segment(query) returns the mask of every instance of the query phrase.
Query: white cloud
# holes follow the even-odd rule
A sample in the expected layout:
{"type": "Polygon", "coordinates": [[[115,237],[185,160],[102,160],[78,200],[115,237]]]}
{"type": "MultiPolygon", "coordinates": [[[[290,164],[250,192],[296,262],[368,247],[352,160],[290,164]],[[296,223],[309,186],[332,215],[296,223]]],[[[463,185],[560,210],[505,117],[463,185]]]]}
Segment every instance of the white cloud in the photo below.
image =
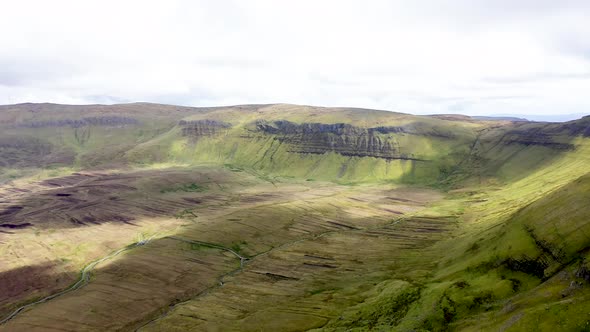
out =
{"type": "Polygon", "coordinates": [[[507,113],[544,114],[589,112],[590,100],[586,96],[590,86],[590,27],[586,22],[590,9],[588,1],[521,1],[493,0],[420,1],[112,1],[23,0],[4,5],[0,29],[0,103],[43,101],[70,103],[116,102],[140,100],[200,106],[226,104],[288,102],[292,103],[367,107],[417,113],[447,113],[492,114],[507,113]]]}

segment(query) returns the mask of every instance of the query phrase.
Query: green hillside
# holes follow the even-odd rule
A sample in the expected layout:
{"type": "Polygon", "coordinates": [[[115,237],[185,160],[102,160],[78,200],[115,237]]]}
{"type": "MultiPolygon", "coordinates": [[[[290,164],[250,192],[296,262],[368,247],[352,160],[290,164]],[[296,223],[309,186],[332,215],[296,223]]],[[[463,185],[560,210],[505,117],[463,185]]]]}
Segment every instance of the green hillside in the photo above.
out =
{"type": "Polygon", "coordinates": [[[146,104],[111,106],[66,107],[62,109],[55,105],[47,105],[42,113],[34,110],[38,105],[20,105],[2,110],[3,133],[0,139],[6,142],[2,146],[5,173],[13,167],[97,167],[109,164],[133,164],[147,166],[160,163],[187,164],[215,163],[255,169],[276,176],[293,176],[314,180],[327,180],[343,182],[386,181],[432,185],[441,182],[450,176],[465,173],[470,178],[475,171],[479,177],[508,178],[531,165],[538,165],[546,155],[554,155],[568,148],[568,136],[534,138],[534,129],[542,125],[531,124],[525,129],[521,124],[504,122],[460,121],[379,111],[341,108],[326,108],[286,105],[260,105],[198,109],[146,104]],[[527,129],[532,135],[518,140],[527,129]],[[516,136],[507,140],[506,134],[516,136]]]}
{"type": "MultiPolygon", "coordinates": [[[[590,211],[587,204],[590,197],[590,178],[588,174],[588,146],[585,139],[579,139],[574,152],[566,153],[516,181],[500,185],[496,183],[453,190],[448,200],[432,208],[429,213],[455,215],[462,224],[449,239],[438,242],[433,249],[437,253],[436,266],[428,277],[408,283],[405,275],[397,276],[370,300],[348,310],[350,314],[344,320],[334,321],[328,330],[347,330],[352,326],[360,329],[391,329],[394,325],[399,331],[415,329],[483,331],[510,330],[518,331],[541,330],[585,330],[590,320],[589,309],[587,260],[590,253],[589,244],[590,211]],[[402,308],[406,313],[392,321],[392,308],[402,308]]],[[[522,153],[532,153],[526,149],[522,153]]]]}

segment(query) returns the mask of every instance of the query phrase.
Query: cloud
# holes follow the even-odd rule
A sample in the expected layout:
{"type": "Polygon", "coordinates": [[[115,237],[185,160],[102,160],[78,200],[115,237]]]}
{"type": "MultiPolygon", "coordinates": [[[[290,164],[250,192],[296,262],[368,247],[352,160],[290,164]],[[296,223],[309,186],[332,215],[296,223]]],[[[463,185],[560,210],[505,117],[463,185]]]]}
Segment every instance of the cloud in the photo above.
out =
{"type": "Polygon", "coordinates": [[[478,0],[402,1],[371,0],[362,2],[345,0],[279,2],[267,0],[239,1],[137,1],[43,1],[24,0],[5,5],[0,31],[0,103],[37,101],[87,103],[129,101],[147,101],[200,106],[229,104],[287,102],[292,103],[367,107],[417,113],[446,113],[459,111],[471,114],[522,113],[558,113],[566,109],[576,113],[589,111],[590,101],[586,98],[590,68],[590,28],[586,22],[590,7],[587,1],[478,0]]]}
{"type": "Polygon", "coordinates": [[[482,80],[489,83],[504,84],[523,83],[536,82],[550,80],[590,80],[590,72],[567,73],[563,73],[555,72],[553,73],[549,72],[547,73],[533,73],[526,75],[522,76],[504,77],[491,77],[485,78],[482,80]]]}

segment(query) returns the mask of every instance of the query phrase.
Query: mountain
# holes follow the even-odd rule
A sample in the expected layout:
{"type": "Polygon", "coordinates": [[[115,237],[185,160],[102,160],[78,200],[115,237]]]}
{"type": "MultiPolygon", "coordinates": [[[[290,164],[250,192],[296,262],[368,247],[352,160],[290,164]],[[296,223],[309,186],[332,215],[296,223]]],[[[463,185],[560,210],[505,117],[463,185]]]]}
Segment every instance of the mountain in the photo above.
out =
{"type": "Polygon", "coordinates": [[[587,327],[590,289],[590,208],[585,204],[590,194],[590,117],[562,123],[534,122],[508,118],[480,118],[457,115],[420,116],[376,110],[276,104],[198,108],[144,103],[113,105],[24,104],[0,106],[0,293],[0,331],[200,330],[337,331],[392,330],[582,330],[587,327]]]}
{"type": "Polygon", "coordinates": [[[562,114],[546,115],[537,115],[507,114],[498,115],[501,117],[507,117],[522,118],[527,119],[531,121],[554,122],[564,122],[577,120],[583,117],[588,114],[580,113],[560,113],[562,114]]]}

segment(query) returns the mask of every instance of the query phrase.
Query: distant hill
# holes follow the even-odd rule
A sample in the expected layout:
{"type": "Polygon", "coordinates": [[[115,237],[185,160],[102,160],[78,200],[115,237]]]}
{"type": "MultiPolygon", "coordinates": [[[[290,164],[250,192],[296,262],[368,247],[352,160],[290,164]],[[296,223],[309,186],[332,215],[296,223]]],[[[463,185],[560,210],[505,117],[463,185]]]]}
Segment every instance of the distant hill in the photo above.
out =
{"type": "Polygon", "coordinates": [[[532,114],[534,115],[512,114],[500,114],[496,116],[500,117],[504,117],[525,118],[530,121],[547,122],[565,122],[579,119],[589,114],[587,113],[579,113],[561,114],[557,113],[552,115],[538,115],[532,114]]]}
{"type": "Polygon", "coordinates": [[[529,120],[525,118],[516,117],[502,116],[472,116],[471,118],[478,120],[485,121],[504,121],[523,122],[528,122],[529,120]]]}

